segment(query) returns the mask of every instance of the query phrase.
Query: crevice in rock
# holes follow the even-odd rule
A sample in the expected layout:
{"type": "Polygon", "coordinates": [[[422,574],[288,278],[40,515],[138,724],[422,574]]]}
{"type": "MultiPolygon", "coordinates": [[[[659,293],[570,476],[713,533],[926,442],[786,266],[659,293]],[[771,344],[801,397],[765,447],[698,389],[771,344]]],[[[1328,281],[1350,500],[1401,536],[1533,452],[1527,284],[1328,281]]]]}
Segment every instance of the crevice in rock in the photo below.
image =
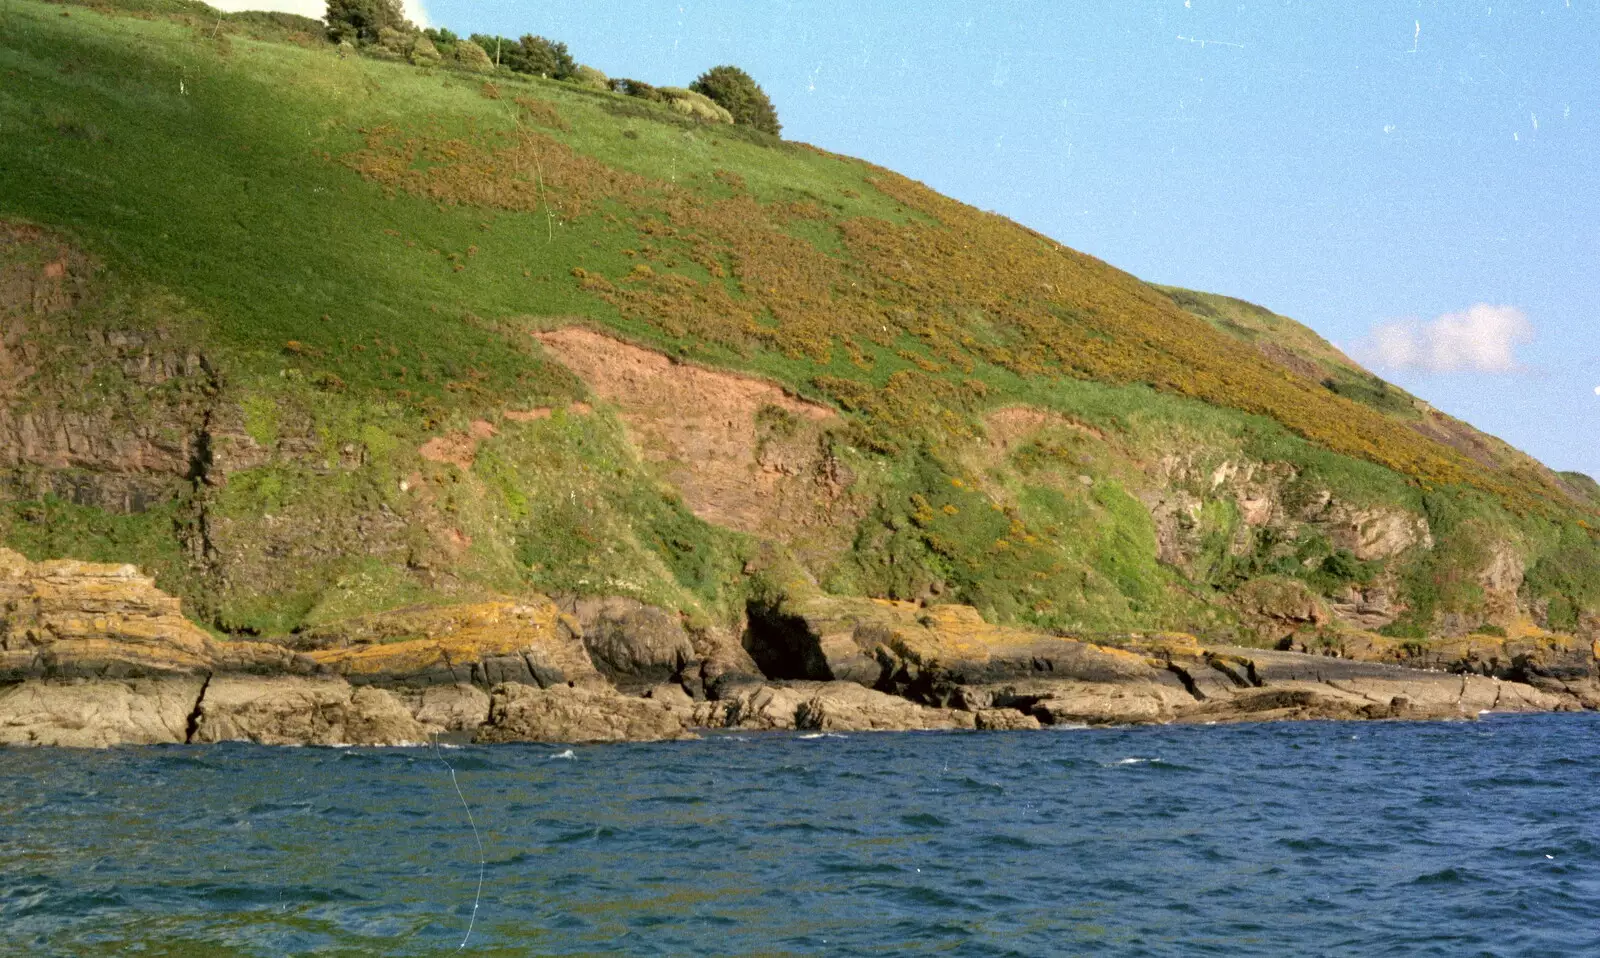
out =
{"type": "Polygon", "coordinates": [[[799,680],[832,681],[834,677],[821,647],[821,641],[802,617],[787,614],[773,606],[752,601],[747,608],[748,624],[741,643],[766,678],[774,680],[799,680]]]}
{"type": "Polygon", "coordinates": [[[1363,698],[1372,703],[1383,706],[1387,706],[1393,702],[1386,702],[1360,689],[1341,684],[1335,680],[1323,678],[1322,683],[1338,691],[1363,698]]]}
{"type": "Polygon", "coordinates": [[[548,689],[551,684],[542,677],[527,652],[519,652],[519,656],[523,662],[531,679],[542,689],[548,689]]]}
{"type": "Polygon", "coordinates": [[[1168,661],[1165,668],[1175,675],[1183,685],[1186,691],[1197,701],[1206,701],[1207,697],[1198,687],[1192,675],[1185,669],[1174,662],[1168,661]]]}
{"type": "Polygon", "coordinates": [[[205,378],[204,387],[207,400],[194,435],[186,479],[191,488],[191,504],[187,520],[180,520],[179,537],[188,547],[192,561],[206,584],[197,602],[197,611],[223,631],[228,631],[220,621],[212,596],[221,591],[222,579],[220,556],[213,540],[210,524],[210,487],[214,484],[215,456],[213,429],[221,383],[220,375],[203,354],[197,359],[205,378]]]}
{"type": "Polygon", "coordinates": [[[192,743],[197,732],[204,700],[212,680],[213,674],[208,672],[197,695],[193,706],[186,720],[185,736],[184,740],[186,744],[192,743]]]}
{"type": "Polygon", "coordinates": [[[1253,662],[1250,664],[1248,675],[1242,675],[1229,663],[1218,656],[1207,654],[1206,659],[1207,664],[1214,670],[1220,673],[1238,688],[1260,687],[1259,679],[1254,676],[1253,662]]]}

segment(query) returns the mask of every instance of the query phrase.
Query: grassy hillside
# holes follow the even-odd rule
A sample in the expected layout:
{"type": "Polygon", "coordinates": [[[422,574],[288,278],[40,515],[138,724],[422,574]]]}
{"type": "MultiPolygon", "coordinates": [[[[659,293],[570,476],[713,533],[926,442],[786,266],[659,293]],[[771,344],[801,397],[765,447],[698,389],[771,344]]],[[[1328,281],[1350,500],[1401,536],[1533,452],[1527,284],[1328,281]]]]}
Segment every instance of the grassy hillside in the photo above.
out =
{"type": "MultiPolygon", "coordinates": [[[[474,75],[341,54],[293,21],[224,18],[197,4],[149,4],[145,15],[14,0],[0,10],[0,216],[11,225],[0,254],[14,289],[36,289],[57,262],[71,281],[58,306],[6,299],[17,371],[4,415],[59,425],[62,441],[14,439],[0,536],[27,552],[142,561],[223,633],[278,633],[392,605],[521,590],[634,595],[709,622],[734,620],[777,549],[835,592],[971,602],[995,617],[1075,630],[1166,628],[1248,631],[1298,602],[1350,604],[1354,593],[1381,591],[1394,614],[1384,626],[1411,635],[1530,617],[1576,629],[1600,599],[1560,569],[1591,556],[1592,491],[1435,412],[1355,366],[1301,325],[1232,299],[1156,288],[1001,218],[955,203],[887,170],[738,127],[700,123],[660,105],[547,80],[474,75]],[[804,443],[821,504],[808,524],[730,528],[681,487],[626,406],[558,360],[531,334],[578,324],[698,365],[753,374],[838,414],[804,443]],[[73,452],[132,435],[151,449],[138,460],[73,452]],[[456,463],[423,453],[432,440],[470,443],[456,463]],[[152,381],[151,361],[175,373],[152,381]]],[[[768,412],[756,455],[794,431],[768,412]]]]}

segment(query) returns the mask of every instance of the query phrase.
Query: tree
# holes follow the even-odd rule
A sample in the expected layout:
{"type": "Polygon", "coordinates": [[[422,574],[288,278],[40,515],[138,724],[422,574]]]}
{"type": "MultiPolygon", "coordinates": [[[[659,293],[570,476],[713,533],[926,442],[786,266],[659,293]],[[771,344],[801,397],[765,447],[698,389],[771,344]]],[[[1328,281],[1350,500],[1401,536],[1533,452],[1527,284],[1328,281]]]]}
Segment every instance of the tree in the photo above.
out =
{"type": "Polygon", "coordinates": [[[471,40],[485,50],[492,59],[497,58],[497,64],[515,72],[558,79],[566,79],[576,72],[577,64],[564,43],[551,41],[539,36],[525,35],[519,40],[490,35],[473,34],[471,40]]]}
{"type": "Polygon", "coordinates": [[[704,95],[724,108],[732,115],[735,123],[749,126],[776,136],[780,134],[781,128],[775,109],[766,94],[750,75],[736,66],[724,65],[709,69],[690,85],[690,89],[704,95]]]}
{"type": "Polygon", "coordinates": [[[517,46],[515,41],[494,35],[472,34],[470,40],[484,50],[495,66],[499,66],[502,62],[501,58],[506,48],[513,48],[517,46]]]}
{"type": "Polygon", "coordinates": [[[359,45],[373,44],[379,40],[379,31],[385,27],[405,33],[413,32],[414,28],[404,15],[399,0],[327,0],[326,20],[330,37],[334,42],[346,41],[359,45]]]}
{"type": "Polygon", "coordinates": [[[557,79],[566,79],[575,73],[577,65],[564,43],[551,41],[539,36],[525,35],[518,41],[520,63],[509,63],[515,71],[557,79]]]}

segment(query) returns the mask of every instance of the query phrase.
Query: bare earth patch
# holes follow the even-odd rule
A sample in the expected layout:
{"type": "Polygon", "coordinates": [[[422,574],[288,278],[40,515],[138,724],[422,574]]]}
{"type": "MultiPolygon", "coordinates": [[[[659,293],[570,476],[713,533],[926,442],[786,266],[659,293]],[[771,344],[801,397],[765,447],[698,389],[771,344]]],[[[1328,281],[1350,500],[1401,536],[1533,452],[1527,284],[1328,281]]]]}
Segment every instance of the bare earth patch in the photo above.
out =
{"type": "Polygon", "coordinates": [[[1051,426],[1069,429],[1102,441],[1106,439],[1105,433],[1098,429],[1057,413],[1023,406],[997,408],[984,417],[985,431],[991,444],[998,453],[1006,454],[1033,439],[1040,430],[1051,426]]]}
{"type": "Polygon", "coordinates": [[[419,453],[424,459],[432,462],[453,464],[463,471],[470,470],[474,462],[478,445],[481,441],[492,437],[498,433],[493,425],[483,420],[474,420],[466,432],[451,433],[430,439],[419,448],[419,453]]]}
{"type": "Polygon", "coordinates": [[[830,506],[849,481],[842,481],[818,441],[822,429],[838,420],[832,409],[792,397],[775,384],[755,378],[675,362],[664,355],[583,328],[569,327],[535,334],[548,351],[586,382],[599,397],[614,405],[633,442],[647,460],[662,467],[691,510],[704,520],[745,532],[788,539],[831,524],[830,506]]]}

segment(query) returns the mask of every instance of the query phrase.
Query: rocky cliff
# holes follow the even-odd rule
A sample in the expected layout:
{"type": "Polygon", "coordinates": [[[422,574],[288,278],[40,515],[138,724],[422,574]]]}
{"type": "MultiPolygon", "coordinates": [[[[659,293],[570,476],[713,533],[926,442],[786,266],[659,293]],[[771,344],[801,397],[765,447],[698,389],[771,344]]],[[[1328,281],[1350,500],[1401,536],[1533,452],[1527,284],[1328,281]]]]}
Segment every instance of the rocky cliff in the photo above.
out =
{"type": "Polygon", "coordinates": [[[640,735],[661,708],[687,722],[1023,725],[1088,717],[1173,721],[1202,715],[1398,709],[1411,715],[1492,705],[1501,684],[1589,707],[1600,620],[1600,486],[1554,471],[1377,378],[1292,319],[1222,296],[1151,286],[1081,253],[863,162],[556,81],[456,74],[243,35],[209,12],[200,44],[191,3],[119,16],[119,0],[63,11],[39,0],[12,0],[1,41],[18,118],[0,144],[0,545],[37,563],[69,557],[97,565],[28,565],[32,606],[9,616],[5,680],[47,727],[80,683],[105,683],[104,715],[136,714],[146,737],[407,738],[422,728],[536,728],[626,700],[640,735]],[[1353,662],[1469,676],[1455,692],[1390,694],[1353,662]],[[87,581],[133,590],[132,562],[160,587],[100,615],[87,581]],[[1317,671],[1274,666],[1277,654],[1313,654],[1317,671]],[[51,575],[79,591],[52,599],[51,575]]]}
{"type": "Polygon", "coordinates": [[[1470,719],[1485,711],[1540,711],[1594,707],[1594,664],[1571,661],[1562,678],[1528,683],[1467,672],[1453,674],[1293,653],[1202,646],[1186,635],[1129,636],[1115,648],[987,624],[970,608],[812,597],[761,609],[740,636],[692,630],[660,610],[628,602],[558,604],[540,597],[360,617],[287,645],[215,639],[181,617],[178,603],[131,567],[69,562],[35,563],[0,549],[0,743],[94,746],[250,741],[265,744],[419,745],[441,734],[466,735],[479,742],[588,742],[674,739],[707,729],[924,730],[1024,730],[1056,725],[1244,721],[1283,719],[1470,719]]]}

